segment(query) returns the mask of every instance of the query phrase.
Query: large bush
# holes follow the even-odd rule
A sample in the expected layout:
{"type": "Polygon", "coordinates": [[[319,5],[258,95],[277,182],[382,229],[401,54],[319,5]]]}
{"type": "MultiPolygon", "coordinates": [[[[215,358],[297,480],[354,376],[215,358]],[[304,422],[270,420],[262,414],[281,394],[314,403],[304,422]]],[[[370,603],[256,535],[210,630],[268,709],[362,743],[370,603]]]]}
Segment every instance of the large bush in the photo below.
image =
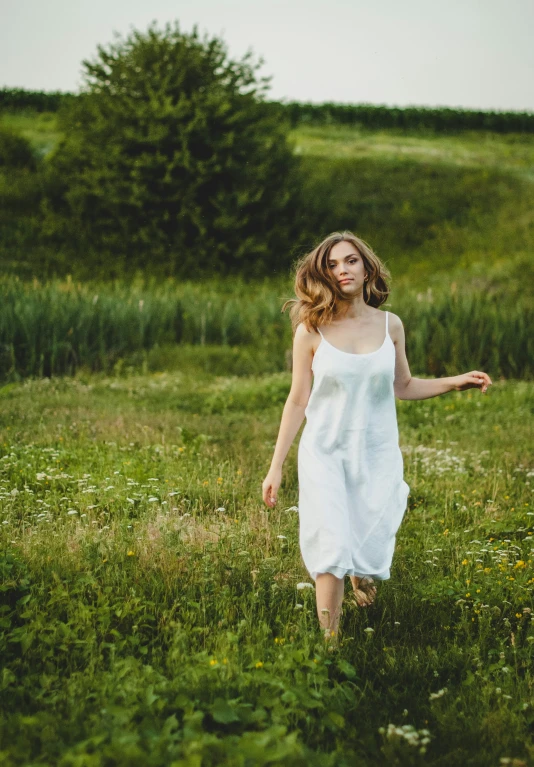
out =
{"type": "Polygon", "coordinates": [[[46,202],[46,230],[53,238],[83,257],[88,268],[112,274],[147,266],[174,275],[193,276],[203,273],[242,272],[256,276],[288,267],[288,247],[295,220],[297,159],[293,156],[281,107],[264,99],[270,77],[258,78],[255,73],[262,63],[252,63],[250,50],[241,61],[229,61],[224,43],[217,38],[200,40],[196,26],[191,34],[181,33],[177,22],[159,31],[153,24],[145,34],[135,31],[105,48],[100,45],[94,62],[84,61],[84,88],[79,98],[66,103],[60,118],[65,137],[50,161],[46,202]]]}

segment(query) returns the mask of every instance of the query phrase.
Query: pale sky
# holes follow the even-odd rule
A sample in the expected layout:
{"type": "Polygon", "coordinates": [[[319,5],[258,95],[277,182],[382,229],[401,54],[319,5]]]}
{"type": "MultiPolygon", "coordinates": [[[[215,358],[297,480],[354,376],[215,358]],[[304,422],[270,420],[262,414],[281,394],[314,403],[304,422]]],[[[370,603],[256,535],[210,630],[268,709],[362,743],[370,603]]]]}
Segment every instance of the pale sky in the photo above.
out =
{"type": "Polygon", "coordinates": [[[132,27],[144,31],[154,19],[160,27],[177,19],[183,32],[190,32],[196,22],[201,35],[223,37],[231,59],[240,59],[249,48],[266,62],[257,74],[273,76],[267,98],[315,102],[362,103],[534,111],[534,0],[149,0],[0,0],[0,87],[22,87],[27,89],[77,91],[81,84],[81,61],[95,56],[98,44],[112,43],[114,30],[126,37],[132,27]]]}

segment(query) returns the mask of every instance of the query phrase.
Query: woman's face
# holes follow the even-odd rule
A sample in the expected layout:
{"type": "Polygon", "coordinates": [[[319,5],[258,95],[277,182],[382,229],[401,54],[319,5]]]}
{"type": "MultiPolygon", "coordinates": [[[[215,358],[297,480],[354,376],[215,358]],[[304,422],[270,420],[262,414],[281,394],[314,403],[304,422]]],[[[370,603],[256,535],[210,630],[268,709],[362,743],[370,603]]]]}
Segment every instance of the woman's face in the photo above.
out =
{"type": "Polygon", "coordinates": [[[339,283],[340,289],[345,293],[357,293],[363,289],[365,274],[365,269],[363,260],[355,246],[351,243],[346,241],[341,241],[332,247],[328,258],[327,265],[332,278],[339,283]]]}

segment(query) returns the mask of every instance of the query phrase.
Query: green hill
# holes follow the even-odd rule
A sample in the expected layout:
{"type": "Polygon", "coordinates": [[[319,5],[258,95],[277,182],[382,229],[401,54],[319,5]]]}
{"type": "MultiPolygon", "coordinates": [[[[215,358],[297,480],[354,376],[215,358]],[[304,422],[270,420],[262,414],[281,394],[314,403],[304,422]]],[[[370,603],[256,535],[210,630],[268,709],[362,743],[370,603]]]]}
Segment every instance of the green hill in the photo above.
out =
{"type": "MultiPolygon", "coordinates": [[[[445,272],[449,281],[469,281],[475,289],[505,289],[513,294],[522,292],[526,277],[532,279],[532,255],[534,251],[534,135],[480,131],[454,133],[408,132],[394,129],[371,131],[350,126],[299,126],[290,132],[295,152],[302,157],[308,209],[301,242],[295,244],[299,252],[321,236],[338,228],[349,228],[366,238],[392,270],[397,285],[406,281],[415,286],[441,285],[445,272]]],[[[0,125],[18,131],[30,141],[37,155],[45,159],[61,140],[55,113],[26,110],[0,112],[0,125]]],[[[8,216],[18,215],[16,230],[28,233],[26,241],[15,238],[20,248],[9,247],[9,257],[2,259],[5,269],[12,270],[26,260],[26,272],[40,268],[46,260],[45,256],[23,258],[34,247],[30,228],[35,219],[31,206],[11,205],[13,194],[24,195],[19,186],[0,171],[0,195],[8,216]]],[[[295,254],[295,245],[288,243],[288,263],[295,254]]],[[[25,178],[24,189],[32,182],[25,178]]]]}

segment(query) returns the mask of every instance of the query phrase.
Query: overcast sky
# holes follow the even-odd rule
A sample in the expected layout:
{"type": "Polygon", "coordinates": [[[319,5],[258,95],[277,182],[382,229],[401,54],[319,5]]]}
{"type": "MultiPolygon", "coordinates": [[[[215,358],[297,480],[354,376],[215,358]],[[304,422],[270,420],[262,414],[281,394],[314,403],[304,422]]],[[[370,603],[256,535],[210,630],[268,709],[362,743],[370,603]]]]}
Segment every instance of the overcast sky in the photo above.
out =
{"type": "Polygon", "coordinates": [[[534,0],[90,0],[0,0],[0,86],[50,90],[77,90],[81,84],[81,61],[95,56],[97,45],[112,42],[114,30],[126,36],[133,26],[143,32],[154,19],[162,27],[165,22],[177,19],[183,32],[190,32],[196,22],[200,33],[224,38],[230,58],[240,59],[249,48],[266,62],[257,74],[273,76],[267,98],[304,101],[439,106],[534,111],[534,0]]]}

